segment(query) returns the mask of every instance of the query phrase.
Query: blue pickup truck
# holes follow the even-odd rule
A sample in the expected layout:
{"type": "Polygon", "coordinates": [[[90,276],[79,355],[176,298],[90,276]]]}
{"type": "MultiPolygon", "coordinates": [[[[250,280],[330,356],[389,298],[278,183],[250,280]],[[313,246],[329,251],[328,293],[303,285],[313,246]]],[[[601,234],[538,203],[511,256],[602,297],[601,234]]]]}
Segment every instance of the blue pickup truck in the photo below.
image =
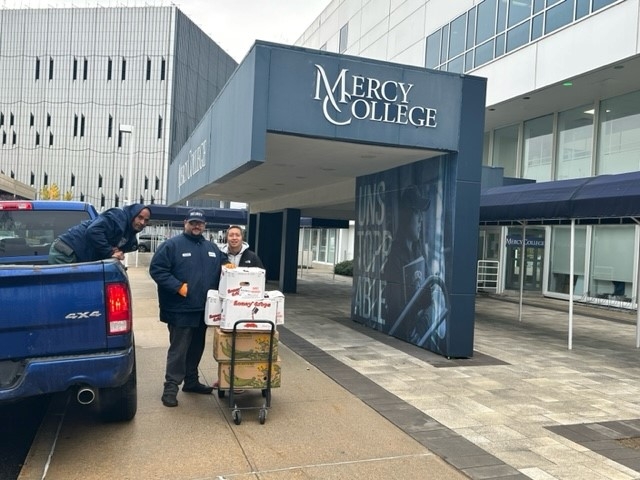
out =
{"type": "Polygon", "coordinates": [[[66,265],[47,265],[47,254],[52,241],[71,226],[98,215],[95,209],[87,203],[59,201],[0,201],[0,402],[14,401],[31,396],[73,390],[79,403],[95,405],[102,419],[106,421],[128,421],[135,416],[137,408],[136,369],[131,294],[126,270],[116,259],[66,265]]]}

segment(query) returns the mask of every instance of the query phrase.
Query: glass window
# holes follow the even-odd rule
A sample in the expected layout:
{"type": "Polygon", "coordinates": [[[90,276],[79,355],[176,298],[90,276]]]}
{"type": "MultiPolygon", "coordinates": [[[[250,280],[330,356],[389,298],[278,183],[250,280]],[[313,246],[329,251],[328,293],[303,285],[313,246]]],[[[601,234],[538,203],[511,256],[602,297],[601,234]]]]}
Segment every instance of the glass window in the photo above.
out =
{"type": "Polygon", "coordinates": [[[550,7],[562,1],[566,1],[564,0],[546,0],[546,6],[549,7],[550,7]]]}
{"type": "Polygon", "coordinates": [[[474,66],[477,67],[490,61],[494,59],[494,40],[491,40],[480,46],[475,49],[475,55],[474,66]]]}
{"type": "Polygon", "coordinates": [[[348,42],[348,23],[347,23],[340,29],[339,40],[339,53],[343,53],[347,50],[348,42]]]}
{"type": "Polygon", "coordinates": [[[523,147],[523,178],[534,179],[540,181],[547,181],[552,179],[552,167],[553,133],[553,115],[548,115],[524,123],[523,147]]]}
{"type": "Polygon", "coordinates": [[[590,0],[576,0],[576,7],[575,18],[576,20],[581,18],[589,14],[589,8],[590,0]]]}
{"type": "Polygon", "coordinates": [[[501,33],[505,31],[506,26],[507,14],[507,0],[498,0],[497,28],[496,29],[497,33],[501,33]]]}
{"type": "Polygon", "coordinates": [[[477,16],[476,39],[476,45],[492,37],[495,33],[496,11],[496,0],[485,0],[477,6],[477,16]]]}
{"type": "Polygon", "coordinates": [[[440,63],[440,47],[441,35],[442,31],[438,29],[438,31],[434,33],[427,37],[426,44],[426,57],[425,64],[426,68],[436,68],[440,63]]]}
{"type": "Polygon", "coordinates": [[[495,130],[494,134],[492,166],[503,167],[503,173],[505,177],[517,177],[518,138],[518,125],[514,125],[504,128],[495,130]]]}
{"type": "Polygon", "coordinates": [[[546,13],[545,34],[552,32],[561,27],[565,26],[573,21],[573,8],[574,0],[563,0],[562,2],[552,8],[548,9],[546,13]]]}
{"type": "Polygon", "coordinates": [[[475,33],[475,27],[476,11],[475,7],[468,11],[467,31],[466,42],[466,48],[468,49],[474,47],[475,33]]]}
{"type": "Polygon", "coordinates": [[[483,150],[482,165],[488,166],[489,164],[489,158],[490,136],[490,132],[486,132],[484,133],[483,144],[483,150]]]}
{"type": "Polygon", "coordinates": [[[533,11],[533,13],[537,13],[541,12],[544,8],[544,0],[534,0],[533,11]]]}
{"type": "Polygon", "coordinates": [[[600,105],[599,115],[600,123],[599,128],[598,151],[596,165],[596,174],[621,173],[640,170],[640,127],[640,90],[632,93],[602,101],[600,105]]]}
{"type": "Polygon", "coordinates": [[[505,54],[505,34],[501,34],[496,37],[495,42],[495,56],[496,58],[505,54]]]}
{"type": "Polygon", "coordinates": [[[440,63],[445,63],[448,58],[449,33],[449,25],[445,25],[442,29],[442,45],[440,59],[440,63]]]}
{"type": "Polygon", "coordinates": [[[467,71],[471,70],[474,66],[474,50],[469,50],[465,55],[465,71],[467,71]]]}
{"type": "Polygon", "coordinates": [[[544,18],[542,14],[535,16],[532,21],[531,41],[536,40],[536,39],[541,37],[542,36],[543,28],[543,18],[544,18]]]}
{"type": "Polygon", "coordinates": [[[517,48],[526,44],[529,42],[529,30],[530,24],[529,22],[525,22],[513,28],[507,32],[507,40],[506,51],[508,52],[512,51],[517,48]]]}
{"type": "MultiPolygon", "coordinates": [[[[570,282],[570,247],[571,231],[569,227],[561,226],[557,226],[552,229],[551,242],[551,253],[549,269],[549,275],[548,290],[552,292],[569,294],[570,282]]],[[[586,241],[587,230],[585,226],[576,226],[575,231],[574,256],[574,295],[582,295],[584,292],[586,241]]]]}
{"type": "Polygon", "coordinates": [[[336,232],[335,228],[330,230],[327,230],[328,242],[327,262],[331,263],[335,263],[336,259],[335,260],[336,238],[336,232]]]}
{"type": "Polygon", "coordinates": [[[464,73],[464,55],[461,55],[447,64],[447,66],[446,70],[453,73],[464,73]]]}
{"type": "Polygon", "coordinates": [[[593,9],[592,9],[594,12],[598,10],[616,2],[618,0],[593,0],[593,9]]]}
{"type": "Polygon", "coordinates": [[[635,226],[594,226],[591,244],[591,275],[589,289],[590,296],[598,298],[611,298],[632,297],[634,260],[635,226]]]}
{"type": "Polygon", "coordinates": [[[450,27],[449,54],[449,58],[452,58],[462,53],[465,49],[466,20],[467,15],[465,13],[451,22],[450,27]]]}
{"type": "Polygon", "coordinates": [[[511,27],[530,17],[531,16],[532,0],[509,0],[508,27],[511,27]]]}
{"type": "Polygon", "coordinates": [[[593,122],[594,114],[593,105],[588,105],[558,113],[558,127],[557,165],[556,180],[587,177],[591,175],[591,167],[593,136],[593,122]]]}

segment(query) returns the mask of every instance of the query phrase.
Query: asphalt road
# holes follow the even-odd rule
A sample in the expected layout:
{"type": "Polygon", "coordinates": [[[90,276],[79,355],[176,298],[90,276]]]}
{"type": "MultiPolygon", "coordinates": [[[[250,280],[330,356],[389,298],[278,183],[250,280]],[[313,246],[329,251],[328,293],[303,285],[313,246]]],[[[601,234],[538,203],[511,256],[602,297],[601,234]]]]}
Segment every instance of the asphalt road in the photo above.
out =
{"type": "Polygon", "coordinates": [[[42,420],[46,412],[51,399],[49,395],[29,398],[18,402],[0,405],[0,480],[16,480],[42,420]]]}

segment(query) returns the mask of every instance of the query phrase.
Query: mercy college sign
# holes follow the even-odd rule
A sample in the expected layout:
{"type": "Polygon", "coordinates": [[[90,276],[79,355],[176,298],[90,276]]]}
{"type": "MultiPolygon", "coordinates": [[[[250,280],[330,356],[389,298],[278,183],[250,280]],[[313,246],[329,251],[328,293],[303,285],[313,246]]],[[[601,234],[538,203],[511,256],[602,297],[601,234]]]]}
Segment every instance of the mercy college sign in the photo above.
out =
{"type": "Polygon", "coordinates": [[[189,150],[187,158],[184,162],[180,163],[178,169],[178,192],[180,192],[183,185],[195,174],[206,166],[207,140],[203,140],[194,150],[189,150]]]}
{"type": "Polygon", "coordinates": [[[420,127],[433,128],[437,126],[436,115],[437,109],[417,105],[411,106],[409,99],[409,93],[415,85],[391,80],[381,81],[375,78],[365,77],[357,75],[347,75],[349,69],[342,69],[332,85],[322,65],[316,64],[316,83],[314,99],[322,102],[323,113],[326,120],[335,125],[340,126],[348,125],[354,120],[365,120],[420,127]]]}

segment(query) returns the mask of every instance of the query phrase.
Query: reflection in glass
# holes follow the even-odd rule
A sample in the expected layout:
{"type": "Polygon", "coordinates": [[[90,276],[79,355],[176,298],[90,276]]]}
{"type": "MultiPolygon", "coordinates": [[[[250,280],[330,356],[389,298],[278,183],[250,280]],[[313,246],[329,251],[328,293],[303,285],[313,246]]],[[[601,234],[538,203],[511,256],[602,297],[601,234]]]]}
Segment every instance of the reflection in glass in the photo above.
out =
{"type": "Polygon", "coordinates": [[[518,136],[518,125],[511,126],[495,130],[494,137],[492,163],[493,166],[503,167],[505,177],[517,177],[518,136]]]}
{"type": "Polygon", "coordinates": [[[450,28],[449,54],[449,58],[452,58],[462,53],[465,49],[466,18],[466,13],[451,21],[450,28]]]}
{"type": "Polygon", "coordinates": [[[593,105],[586,105],[574,109],[558,113],[558,128],[557,167],[556,180],[587,177],[591,175],[591,163],[593,148],[593,122],[594,114],[593,105]]]}
{"type": "Polygon", "coordinates": [[[624,95],[602,101],[600,105],[599,145],[598,154],[596,162],[596,174],[621,173],[640,170],[640,90],[624,95]]]}
{"type": "MultiPolygon", "coordinates": [[[[552,230],[551,258],[550,256],[548,290],[552,292],[568,294],[570,285],[570,238],[571,236],[570,227],[560,226],[555,226],[552,230]]],[[[586,244],[587,226],[576,226],[575,231],[574,256],[574,295],[581,295],[584,293],[585,281],[585,266],[586,244]]]]}
{"type": "Polygon", "coordinates": [[[573,21],[573,8],[574,0],[563,0],[562,2],[552,8],[548,9],[546,13],[545,34],[552,32],[561,27],[567,25],[573,21]]]}
{"type": "Polygon", "coordinates": [[[530,25],[529,22],[526,22],[516,27],[515,27],[507,32],[507,42],[506,51],[509,52],[515,49],[528,43],[529,41],[529,29],[530,25]]]}
{"type": "Polygon", "coordinates": [[[552,159],[553,137],[553,115],[547,115],[547,116],[524,122],[523,178],[534,179],[538,181],[546,181],[551,180],[552,170],[551,171],[552,159]]]}

